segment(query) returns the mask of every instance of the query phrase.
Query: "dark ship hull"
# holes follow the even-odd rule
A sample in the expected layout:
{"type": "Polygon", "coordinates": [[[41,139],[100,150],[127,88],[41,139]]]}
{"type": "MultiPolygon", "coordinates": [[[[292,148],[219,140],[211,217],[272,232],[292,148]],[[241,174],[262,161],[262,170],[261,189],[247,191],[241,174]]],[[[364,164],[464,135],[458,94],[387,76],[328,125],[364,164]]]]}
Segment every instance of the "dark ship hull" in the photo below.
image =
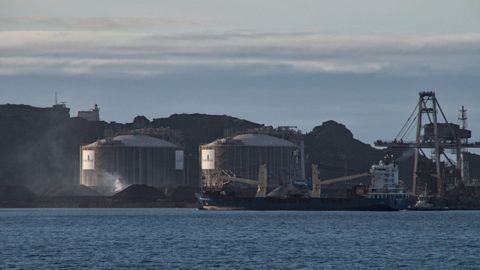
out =
{"type": "Polygon", "coordinates": [[[408,201],[405,199],[390,198],[378,199],[362,197],[346,198],[256,198],[248,198],[230,197],[218,195],[202,194],[195,194],[200,204],[199,210],[242,210],[265,211],[287,210],[298,211],[395,211],[407,209],[408,201]]]}
{"type": "Polygon", "coordinates": [[[450,209],[447,207],[440,207],[442,206],[435,207],[437,206],[429,207],[416,207],[412,206],[414,207],[408,207],[407,209],[410,211],[446,211],[450,209]]]}

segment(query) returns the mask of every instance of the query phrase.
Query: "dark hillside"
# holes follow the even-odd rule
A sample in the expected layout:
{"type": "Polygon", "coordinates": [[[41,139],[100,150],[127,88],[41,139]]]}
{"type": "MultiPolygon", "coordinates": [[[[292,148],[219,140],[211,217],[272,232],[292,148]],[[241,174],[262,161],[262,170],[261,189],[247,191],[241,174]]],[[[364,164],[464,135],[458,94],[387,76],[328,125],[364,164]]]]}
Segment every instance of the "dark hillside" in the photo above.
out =
{"type": "Polygon", "coordinates": [[[22,105],[2,105],[0,109],[0,155],[0,184],[7,184],[24,185],[36,193],[40,193],[54,186],[77,183],[78,179],[79,146],[83,143],[87,143],[102,137],[106,123],[101,122],[95,123],[76,118],[70,118],[64,110],[58,110],[54,108],[38,108],[22,105]]]}
{"type": "MultiPolygon", "coordinates": [[[[384,155],[382,151],[374,148],[354,138],[352,133],[343,125],[331,120],[323,123],[322,125],[316,127],[309,133],[305,134],[305,146],[307,158],[307,168],[314,163],[319,165],[320,174],[321,178],[326,179],[335,177],[344,176],[346,166],[347,170],[347,174],[354,174],[368,171],[372,163],[378,162],[384,155]]],[[[307,175],[311,174],[307,169],[307,175]]]]}

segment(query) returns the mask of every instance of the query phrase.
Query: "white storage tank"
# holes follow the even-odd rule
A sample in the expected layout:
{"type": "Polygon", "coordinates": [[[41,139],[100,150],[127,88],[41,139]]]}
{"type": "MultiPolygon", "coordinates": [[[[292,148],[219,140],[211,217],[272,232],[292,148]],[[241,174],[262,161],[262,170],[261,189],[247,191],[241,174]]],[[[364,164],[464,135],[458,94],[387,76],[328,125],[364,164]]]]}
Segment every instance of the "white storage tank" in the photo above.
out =
{"type": "Polygon", "coordinates": [[[263,134],[242,134],[236,136],[220,139],[208,144],[200,145],[200,153],[202,176],[202,185],[205,187],[212,187],[219,184],[214,177],[219,174],[226,173],[234,175],[237,177],[256,180],[258,176],[260,165],[266,164],[268,171],[268,189],[274,188],[280,185],[290,183],[301,178],[300,154],[300,149],[298,145],[289,141],[279,138],[263,134]]]}
{"type": "Polygon", "coordinates": [[[87,145],[81,147],[81,162],[80,167],[81,173],[80,184],[93,188],[105,194],[116,192],[132,184],[143,184],[158,188],[175,188],[185,184],[184,161],[184,155],[183,148],[174,144],[158,138],[144,135],[122,135],[109,139],[103,139],[91,144],[87,145]]]}

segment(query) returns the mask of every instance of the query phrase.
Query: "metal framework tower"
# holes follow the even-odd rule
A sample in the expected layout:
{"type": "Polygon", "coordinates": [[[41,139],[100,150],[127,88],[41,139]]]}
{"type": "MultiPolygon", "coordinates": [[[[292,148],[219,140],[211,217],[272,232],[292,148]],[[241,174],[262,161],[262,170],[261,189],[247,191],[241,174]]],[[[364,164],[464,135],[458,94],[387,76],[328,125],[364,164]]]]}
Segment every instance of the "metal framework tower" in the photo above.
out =
{"type": "Polygon", "coordinates": [[[425,138],[422,138],[421,133],[422,130],[423,116],[426,116],[433,125],[433,138],[434,150],[432,158],[435,163],[435,174],[431,175],[436,179],[437,185],[437,194],[443,194],[443,188],[444,184],[441,172],[440,161],[440,147],[438,129],[438,120],[437,116],[438,102],[434,92],[421,92],[419,96],[417,120],[417,129],[416,134],[414,163],[413,186],[413,192],[416,193],[417,181],[419,173],[419,162],[421,147],[421,145],[425,138]]]}
{"type": "Polygon", "coordinates": [[[468,140],[471,136],[471,131],[466,128],[466,110],[462,107],[460,120],[464,122],[459,125],[449,123],[433,91],[425,91],[419,93],[419,99],[416,107],[396,137],[393,141],[387,141],[377,140],[375,143],[376,146],[393,148],[414,149],[414,170],[412,181],[412,191],[416,194],[417,190],[418,180],[421,175],[427,175],[435,179],[437,186],[436,195],[443,198],[445,190],[445,171],[442,167],[442,156],[454,169],[455,186],[468,181],[468,177],[467,148],[480,148],[480,142],[469,143],[468,140]],[[425,169],[420,166],[422,156],[428,160],[423,149],[431,149],[432,154],[430,158],[435,166],[434,171],[424,171],[425,169]],[[415,141],[411,142],[404,141],[405,137],[409,134],[416,122],[416,132],[415,141]],[[452,161],[444,151],[450,148],[456,157],[456,162],[452,161]]]}

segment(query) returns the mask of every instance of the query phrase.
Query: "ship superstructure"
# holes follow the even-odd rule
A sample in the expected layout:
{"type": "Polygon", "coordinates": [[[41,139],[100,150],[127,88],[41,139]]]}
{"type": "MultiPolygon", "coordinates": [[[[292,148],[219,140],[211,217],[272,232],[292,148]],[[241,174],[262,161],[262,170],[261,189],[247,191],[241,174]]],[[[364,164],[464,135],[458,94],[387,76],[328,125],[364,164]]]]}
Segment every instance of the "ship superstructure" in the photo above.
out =
{"type": "Polygon", "coordinates": [[[402,201],[408,199],[408,195],[405,191],[404,186],[400,184],[399,177],[399,169],[398,165],[394,160],[392,155],[387,154],[378,164],[372,165],[370,171],[371,177],[371,182],[368,191],[365,196],[371,199],[384,199],[384,198],[402,201]]]}

